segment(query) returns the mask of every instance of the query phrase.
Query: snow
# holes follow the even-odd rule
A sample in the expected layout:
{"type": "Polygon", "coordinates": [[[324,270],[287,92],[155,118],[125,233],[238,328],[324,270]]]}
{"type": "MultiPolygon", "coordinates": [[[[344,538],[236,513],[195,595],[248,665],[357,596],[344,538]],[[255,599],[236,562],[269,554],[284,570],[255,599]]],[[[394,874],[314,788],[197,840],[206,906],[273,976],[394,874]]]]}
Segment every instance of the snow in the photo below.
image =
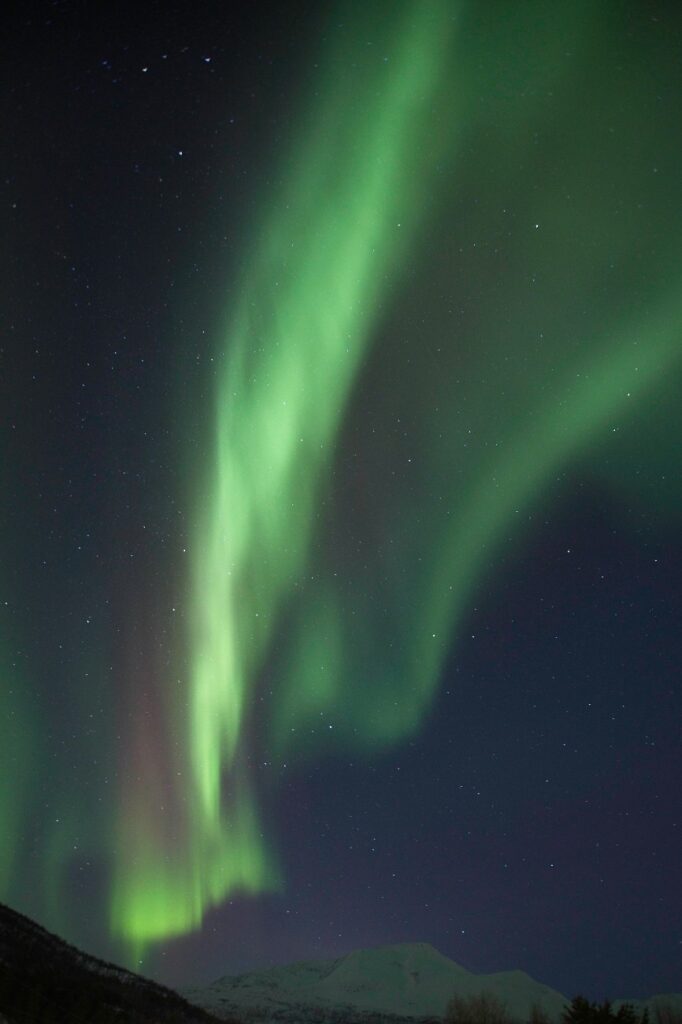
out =
{"type": "Polygon", "coordinates": [[[349,1009],[356,1013],[377,1013],[393,1016],[413,1017],[442,1016],[448,1002],[454,994],[467,996],[486,991],[502,998],[513,1018],[526,1019],[533,1003],[541,1004],[553,1018],[558,1017],[567,1001],[561,994],[535,981],[521,971],[477,976],[445,957],[427,943],[413,943],[355,951],[337,960],[303,962],[240,976],[223,978],[207,988],[185,994],[190,1000],[214,1011],[235,1012],[260,1009],[262,1020],[271,1020],[275,1017],[300,1018],[305,1007],[309,1012],[314,1008],[349,1009]]]}
{"type": "MultiPolygon", "coordinates": [[[[466,997],[484,992],[499,997],[514,1020],[527,1021],[533,1004],[541,1006],[553,1021],[557,1021],[569,1000],[563,995],[518,970],[487,974],[475,974],[445,957],[428,943],[410,943],[355,951],[334,961],[305,961],[242,975],[223,977],[208,987],[184,993],[186,998],[220,1016],[243,1015],[251,1021],[303,1024],[321,1021],[339,1011],[346,1017],[360,1018],[364,1015],[379,1014],[389,1017],[442,1017],[448,1002],[455,995],[466,997]]],[[[682,995],[655,996],[647,1001],[621,1000],[613,1002],[616,1009],[624,1001],[631,1002],[640,1013],[647,1004],[651,1013],[656,1003],[671,1005],[682,1012],[682,995]]]]}

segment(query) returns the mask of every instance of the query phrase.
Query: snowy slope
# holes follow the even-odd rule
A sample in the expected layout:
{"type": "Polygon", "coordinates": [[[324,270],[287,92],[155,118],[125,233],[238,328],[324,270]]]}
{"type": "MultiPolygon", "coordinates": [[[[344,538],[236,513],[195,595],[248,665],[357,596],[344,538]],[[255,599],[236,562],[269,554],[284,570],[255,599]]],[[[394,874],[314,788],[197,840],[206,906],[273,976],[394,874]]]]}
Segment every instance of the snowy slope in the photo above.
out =
{"type": "MultiPolygon", "coordinates": [[[[511,971],[488,974],[474,974],[445,957],[427,943],[413,943],[355,951],[336,960],[301,962],[253,973],[224,977],[206,988],[184,993],[188,999],[220,1016],[245,1016],[254,1023],[278,1021],[284,1024],[310,1024],[337,1019],[352,1021],[381,1017],[429,1018],[441,1017],[452,995],[468,996],[484,992],[493,994],[503,1001],[512,1018],[527,1022],[533,1004],[540,1005],[556,1022],[568,1001],[562,994],[534,980],[522,971],[511,971]]],[[[682,995],[656,996],[646,1001],[627,1000],[641,1011],[647,1004],[651,1012],[658,1001],[682,1010],[682,995]]],[[[615,1009],[623,1001],[614,1002],[615,1009]]]]}
{"type": "Polygon", "coordinates": [[[476,975],[446,958],[429,944],[415,943],[355,951],[337,960],[304,962],[234,977],[224,977],[207,988],[186,993],[190,1000],[218,1014],[250,1010],[254,1018],[291,1020],[312,1019],[311,1012],[314,1008],[351,1011],[356,1016],[370,1013],[388,1016],[423,1017],[442,1016],[448,1001],[454,994],[471,995],[484,991],[493,993],[503,1000],[514,1017],[525,1020],[534,1002],[543,1006],[552,1018],[558,1017],[567,1001],[561,994],[535,981],[521,971],[476,975]]]}

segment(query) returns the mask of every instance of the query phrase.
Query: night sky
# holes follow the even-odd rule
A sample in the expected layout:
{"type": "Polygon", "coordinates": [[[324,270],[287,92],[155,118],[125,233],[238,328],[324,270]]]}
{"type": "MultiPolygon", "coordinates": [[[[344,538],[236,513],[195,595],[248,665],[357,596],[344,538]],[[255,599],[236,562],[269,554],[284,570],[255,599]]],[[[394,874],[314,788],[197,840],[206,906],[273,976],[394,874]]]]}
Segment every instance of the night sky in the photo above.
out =
{"type": "Polygon", "coordinates": [[[53,3],[19,4],[3,24],[0,514],[0,898],[81,947],[175,985],[209,981],[223,973],[387,943],[424,940],[474,972],[519,968],[569,995],[637,997],[682,989],[682,760],[680,747],[682,636],[682,13],[675,2],[413,2],[53,3]]]}

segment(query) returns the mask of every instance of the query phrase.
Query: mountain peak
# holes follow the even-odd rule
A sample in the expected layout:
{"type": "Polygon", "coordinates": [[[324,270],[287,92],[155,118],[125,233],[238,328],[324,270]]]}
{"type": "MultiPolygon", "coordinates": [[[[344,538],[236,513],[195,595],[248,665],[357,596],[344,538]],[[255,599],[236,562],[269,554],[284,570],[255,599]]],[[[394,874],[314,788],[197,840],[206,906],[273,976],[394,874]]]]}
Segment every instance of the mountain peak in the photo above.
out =
{"type": "Polygon", "coordinates": [[[454,994],[469,996],[488,990],[503,1000],[514,1017],[527,1017],[534,1002],[544,1006],[550,1016],[558,1018],[566,1002],[564,997],[518,971],[497,975],[476,975],[446,957],[428,942],[411,942],[354,950],[334,961],[309,961],[219,980],[208,988],[190,995],[199,1005],[238,1016],[246,1011],[266,1019],[276,1017],[280,1020],[302,1020],[307,1012],[342,1009],[347,1015],[359,1017],[369,1013],[397,1017],[441,1017],[454,994]]]}
{"type": "MultiPolygon", "coordinates": [[[[427,942],[412,942],[355,950],[335,960],[301,962],[243,975],[223,978],[207,988],[189,993],[189,998],[218,1015],[242,1017],[285,1024],[339,1019],[339,1013],[346,1021],[363,1022],[371,1015],[398,1018],[442,1017],[449,1001],[455,996],[466,997],[488,994],[500,999],[513,1021],[528,1021],[533,1006],[542,1007],[552,1021],[558,1021],[569,1000],[562,994],[535,980],[522,970],[516,969],[489,974],[476,974],[450,960],[427,942]]],[[[665,999],[668,1004],[682,1007],[682,995],[665,999]]]]}

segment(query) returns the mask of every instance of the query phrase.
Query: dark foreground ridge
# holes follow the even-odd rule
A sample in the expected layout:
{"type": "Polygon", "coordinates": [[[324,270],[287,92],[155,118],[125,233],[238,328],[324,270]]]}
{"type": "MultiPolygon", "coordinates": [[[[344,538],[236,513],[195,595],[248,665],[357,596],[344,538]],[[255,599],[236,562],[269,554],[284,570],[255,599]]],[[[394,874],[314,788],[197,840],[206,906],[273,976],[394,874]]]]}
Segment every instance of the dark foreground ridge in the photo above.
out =
{"type": "Polygon", "coordinates": [[[0,1022],[6,1024],[148,1024],[208,1024],[217,1020],[210,1013],[190,1004],[175,992],[115,965],[104,962],[73,947],[28,918],[0,903],[0,1022]]]}

